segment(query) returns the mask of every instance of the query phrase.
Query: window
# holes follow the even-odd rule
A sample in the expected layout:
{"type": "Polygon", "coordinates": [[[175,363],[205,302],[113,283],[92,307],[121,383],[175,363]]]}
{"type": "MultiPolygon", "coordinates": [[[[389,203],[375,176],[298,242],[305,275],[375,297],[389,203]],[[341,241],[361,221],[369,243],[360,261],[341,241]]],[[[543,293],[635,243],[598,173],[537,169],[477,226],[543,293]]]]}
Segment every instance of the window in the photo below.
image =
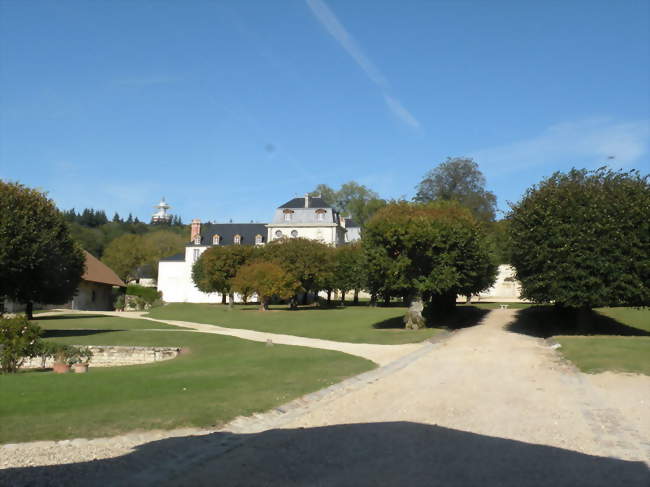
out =
{"type": "Polygon", "coordinates": [[[326,214],[326,210],[322,209],[317,209],[316,212],[317,221],[324,221],[324,215],[326,214]]]}
{"type": "Polygon", "coordinates": [[[234,236],[234,244],[238,245],[241,244],[241,236],[238,234],[234,236]]]}
{"type": "Polygon", "coordinates": [[[196,262],[198,259],[200,255],[200,249],[193,249],[193,262],[196,262]]]}
{"type": "Polygon", "coordinates": [[[284,213],[284,221],[291,221],[291,213],[284,213]]]}
{"type": "Polygon", "coordinates": [[[276,238],[282,238],[283,236],[283,234],[281,230],[277,230],[275,233],[276,238]]]}
{"type": "Polygon", "coordinates": [[[197,234],[194,239],[193,243],[197,245],[201,244],[201,238],[200,234],[197,234]]]}
{"type": "Polygon", "coordinates": [[[295,238],[296,237],[298,236],[298,231],[296,230],[292,230],[291,232],[291,236],[295,238]]]}
{"type": "Polygon", "coordinates": [[[212,241],[213,245],[219,245],[221,240],[220,235],[214,235],[212,241]]]}
{"type": "Polygon", "coordinates": [[[255,244],[258,245],[262,244],[263,242],[262,235],[257,234],[255,238],[255,244]]]}

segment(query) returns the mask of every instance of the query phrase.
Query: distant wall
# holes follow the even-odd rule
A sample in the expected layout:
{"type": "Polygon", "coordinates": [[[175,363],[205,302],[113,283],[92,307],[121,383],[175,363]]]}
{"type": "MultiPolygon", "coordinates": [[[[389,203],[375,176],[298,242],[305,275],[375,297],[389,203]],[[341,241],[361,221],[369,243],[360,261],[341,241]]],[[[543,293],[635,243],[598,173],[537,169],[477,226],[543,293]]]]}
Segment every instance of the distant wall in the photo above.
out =
{"type": "Polygon", "coordinates": [[[76,293],[72,300],[71,308],[77,310],[104,311],[108,311],[113,310],[113,306],[112,285],[104,284],[86,281],[81,281],[76,293]]]}

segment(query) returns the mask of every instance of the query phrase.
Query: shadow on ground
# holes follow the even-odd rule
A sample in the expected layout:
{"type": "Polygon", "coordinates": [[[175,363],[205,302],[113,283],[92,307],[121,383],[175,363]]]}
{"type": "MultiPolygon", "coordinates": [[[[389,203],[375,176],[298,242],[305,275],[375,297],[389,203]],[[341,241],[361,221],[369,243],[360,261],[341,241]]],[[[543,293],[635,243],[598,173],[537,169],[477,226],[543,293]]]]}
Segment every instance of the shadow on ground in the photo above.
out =
{"type": "MultiPolygon", "coordinates": [[[[448,312],[435,314],[435,313],[430,314],[424,313],[427,318],[427,326],[434,328],[442,328],[450,330],[454,330],[478,325],[482,320],[491,310],[470,306],[462,306],[448,312]]],[[[373,324],[373,328],[380,329],[404,329],[404,316],[398,316],[373,324]]]]}
{"type": "Polygon", "coordinates": [[[648,469],[644,463],[588,455],[569,450],[480,435],[436,426],[406,422],[340,425],[315,428],[271,430],[259,434],[245,435],[218,433],[202,436],[167,439],[143,445],[130,454],[111,459],[57,466],[6,469],[0,472],[1,485],[93,486],[97,485],[180,486],[409,486],[488,486],[519,487],[523,486],[590,487],[606,486],[647,487],[648,469]]]}
{"type": "Polygon", "coordinates": [[[514,321],[505,328],[509,331],[543,338],[558,335],[607,335],[630,336],[650,336],[649,332],[623,324],[612,318],[600,314],[592,310],[586,322],[581,322],[576,311],[563,309],[558,309],[553,306],[535,306],[519,310],[514,321]]]}
{"type": "Polygon", "coordinates": [[[71,337],[83,336],[87,336],[104,333],[109,333],[123,331],[127,331],[129,330],[113,329],[51,329],[47,330],[44,330],[42,337],[46,339],[48,338],[71,337]]]}
{"type": "Polygon", "coordinates": [[[82,314],[61,314],[59,315],[53,315],[43,316],[35,315],[34,320],[37,321],[42,321],[59,320],[63,319],[67,320],[76,319],[106,318],[108,316],[104,315],[82,314]]]}

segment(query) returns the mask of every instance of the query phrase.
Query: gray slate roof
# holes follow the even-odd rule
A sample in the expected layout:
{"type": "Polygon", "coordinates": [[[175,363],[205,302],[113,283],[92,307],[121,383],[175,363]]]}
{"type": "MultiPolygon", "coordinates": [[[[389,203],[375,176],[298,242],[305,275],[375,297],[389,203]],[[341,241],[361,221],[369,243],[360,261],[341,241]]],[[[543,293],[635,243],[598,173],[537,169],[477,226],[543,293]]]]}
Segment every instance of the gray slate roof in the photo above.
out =
{"type": "Polygon", "coordinates": [[[185,260],[185,252],[181,252],[179,253],[159,260],[162,262],[168,262],[181,261],[181,262],[185,260]]]}
{"type": "MultiPolygon", "coordinates": [[[[221,237],[219,245],[230,245],[234,244],[234,235],[241,235],[241,245],[254,245],[256,235],[261,235],[263,244],[267,242],[267,229],[265,223],[207,223],[201,225],[201,245],[212,245],[213,240],[213,236],[217,234],[221,237]]],[[[192,241],[188,245],[194,245],[192,241]]]]}
{"type": "MultiPolygon", "coordinates": [[[[278,207],[279,208],[291,208],[289,209],[305,208],[305,197],[298,197],[300,198],[295,198],[278,207]]],[[[325,202],[322,198],[318,197],[311,197],[310,195],[309,199],[308,208],[332,208],[332,206],[325,202]]]]}

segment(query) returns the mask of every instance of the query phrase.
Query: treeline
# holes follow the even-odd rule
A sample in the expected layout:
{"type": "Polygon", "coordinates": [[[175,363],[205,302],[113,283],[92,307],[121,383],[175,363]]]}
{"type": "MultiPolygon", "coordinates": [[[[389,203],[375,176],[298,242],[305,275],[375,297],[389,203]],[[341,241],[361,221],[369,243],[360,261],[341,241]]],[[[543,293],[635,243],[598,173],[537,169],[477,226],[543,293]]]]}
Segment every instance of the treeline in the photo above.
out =
{"type": "Polygon", "coordinates": [[[313,240],[297,238],[275,240],[262,247],[246,246],[234,246],[212,247],[205,251],[194,265],[192,276],[197,287],[204,292],[219,292],[232,303],[236,292],[246,298],[257,294],[262,309],[266,309],[273,296],[288,300],[294,308],[299,304],[298,299],[312,293],[326,292],[328,303],[333,292],[338,291],[343,296],[349,292],[354,292],[354,301],[358,301],[359,292],[363,290],[371,293],[373,303],[380,299],[387,302],[396,296],[407,302],[415,300],[453,306],[457,294],[473,294],[488,288],[492,283],[496,274],[496,265],[484,227],[471,215],[470,211],[453,202],[420,203],[394,202],[386,205],[367,223],[363,241],[337,248],[313,240]]]}
{"type": "Polygon", "coordinates": [[[73,239],[79,243],[83,248],[98,258],[102,258],[108,246],[117,238],[123,235],[143,235],[164,230],[183,237],[189,237],[189,227],[183,224],[180,216],[174,216],[170,223],[162,223],[150,224],[142,222],[131,214],[124,220],[117,212],[109,222],[104,210],[96,210],[89,207],[78,213],[73,208],[62,212],[64,219],[68,222],[73,239]]]}

